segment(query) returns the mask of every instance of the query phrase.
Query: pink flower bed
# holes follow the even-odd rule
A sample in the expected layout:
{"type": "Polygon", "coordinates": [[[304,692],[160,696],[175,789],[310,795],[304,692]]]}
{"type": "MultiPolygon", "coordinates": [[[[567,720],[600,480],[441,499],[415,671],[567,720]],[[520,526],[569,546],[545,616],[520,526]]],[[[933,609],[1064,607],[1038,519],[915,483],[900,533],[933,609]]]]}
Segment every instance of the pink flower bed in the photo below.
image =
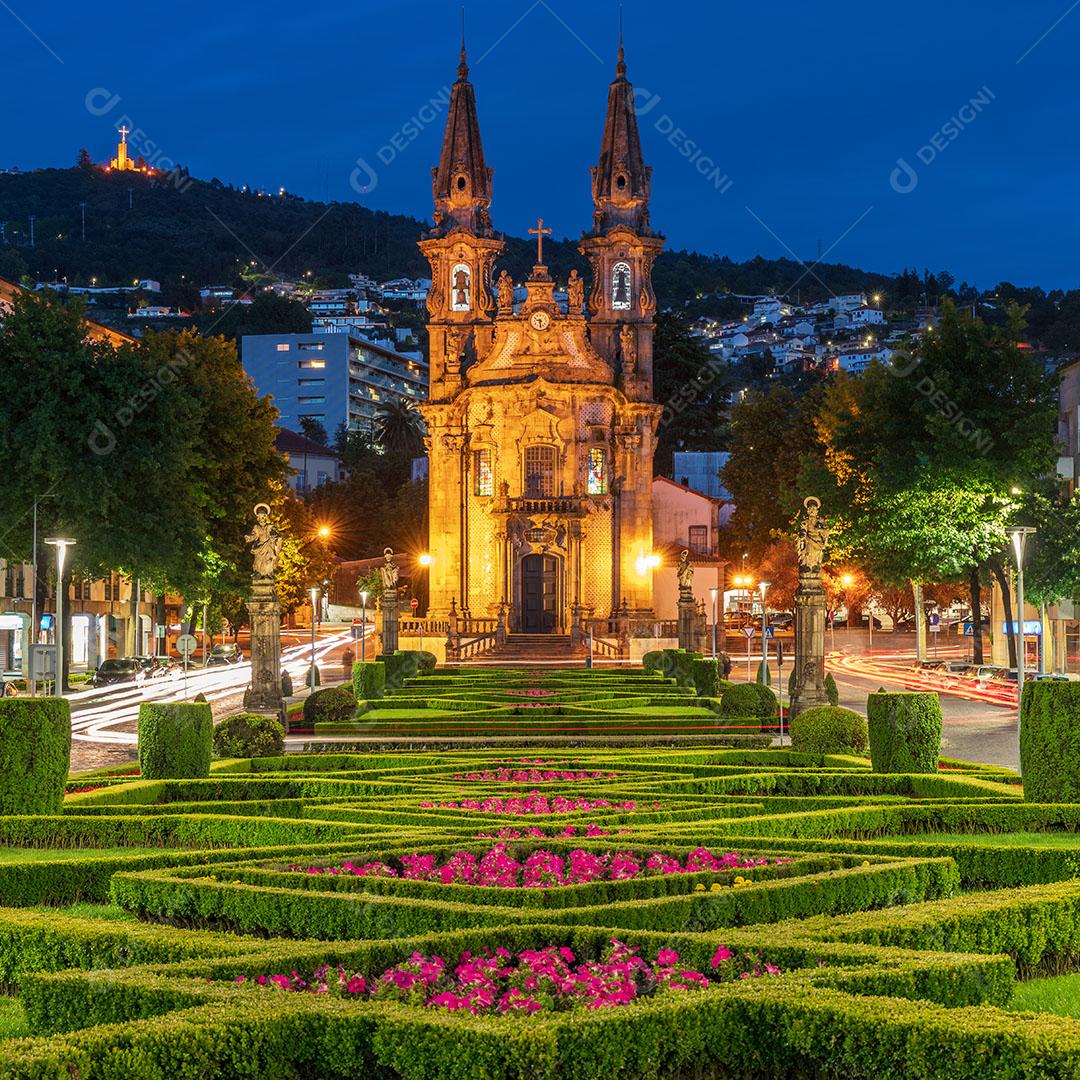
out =
{"type": "MultiPolygon", "coordinates": [[[[360,864],[345,862],[340,866],[318,867],[290,866],[291,870],[312,875],[352,875],[358,877],[381,877],[502,888],[546,888],[584,884],[592,882],[628,880],[643,877],[723,871],[768,866],[770,861],[764,858],[752,859],[731,851],[718,856],[699,846],[683,861],[658,852],[645,857],[628,852],[593,852],[575,850],[564,856],[544,850],[532,851],[521,863],[513,857],[501,842],[480,857],[464,851],[454,854],[440,866],[434,854],[413,854],[399,857],[400,869],[379,861],[360,864]]],[[[774,865],[791,861],[776,859],[774,865]]]]}
{"type": "MultiPolygon", "coordinates": [[[[738,963],[732,951],[720,946],[711,960],[711,976],[681,965],[675,949],[661,949],[652,963],[639,956],[637,950],[613,938],[601,961],[578,961],[570,947],[525,950],[516,956],[503,947],[477,956],[465,951],[452,969],[441,957],[416,954],[374,979],[341,967],[321,966],[306,979],[297,974],[235,978],[236,983],[251,982],[280,991],[324,994],[357,1000],[390,1001],[472,1014],[520,1015],[615,1007],[669,993],[698,992],[712,985],[733,981],[738,963]]],[[[750,966],[737,975],[740,979],[781,973],[779,967],[743,957],[750,966]]]]}
{"type": "Polygon", "coordinates": [[[558,781],[584,781],[600,779],[613,779],[617,777],[617,773],[581,770],[519,769],[500,768],[496,770],[488,770],[481,772],[454,774],[453,779],[457,781],[524,784],[558,781]]]}
{"type": "Polygon", "coordinates": [[[106,785],[96,785],[81,787],[72,787],[66,788],[65,793],[66,794],[86,793],[98,790],[106,785]]]}
{"type": "MultiPolygon", "coordinates": [[[[605,830],[594,822],[583,826],[567,825],[556,831],[546,833],[542,829],[531,826],[522,829],[504,828],[494,833],[484,832],[476,834],[476,839],[488,839],[511,840],[559,838],[568,839],[579,836],[590,837],[598,837],[612,835],[612,830],[605,830]]],[[[618,829],[617,833],[629,833],[630,829],[618,829]]]]}
{"type": "MultiPolygon", "coordinates": [[[[562,814],[580,811],[611,810],[619,812],[632,812],[638,810],[638,805],[632,801],[613,803],[605,799],[590,799],[578,797],[550,796],[535,790],[523,795],[508,797],[497,796],[481,800],[475,799],[463,799],[459,801],[439,802],[420,802],[420,808],[441,808],[477,811],[494,814],[521,815],[537,815],[562,814]]],[[[653,808],[658,809],[661,803],[652,803],[653,808]]]]}

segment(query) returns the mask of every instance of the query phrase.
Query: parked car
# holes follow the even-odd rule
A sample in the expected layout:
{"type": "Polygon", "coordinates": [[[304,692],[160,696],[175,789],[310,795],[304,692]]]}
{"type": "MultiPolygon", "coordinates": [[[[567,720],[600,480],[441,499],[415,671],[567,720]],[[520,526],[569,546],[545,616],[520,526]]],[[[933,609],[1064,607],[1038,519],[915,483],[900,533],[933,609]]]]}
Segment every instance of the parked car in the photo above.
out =
{"type": "Polygon", "coordinates": [[[237,644],[215,644],[212,648],[206,662],[206,667],[228,665],[241,663],[245,660],[242,651],[237,644]]]}
{"type": "Polygon", "coordinates": [[[141,684],[146,680],[147,674],[142,661],[138,658],[115,658],[105,660],[100,664],[90,681],[93,686],[104,686],[128,683],[141,684]]]}

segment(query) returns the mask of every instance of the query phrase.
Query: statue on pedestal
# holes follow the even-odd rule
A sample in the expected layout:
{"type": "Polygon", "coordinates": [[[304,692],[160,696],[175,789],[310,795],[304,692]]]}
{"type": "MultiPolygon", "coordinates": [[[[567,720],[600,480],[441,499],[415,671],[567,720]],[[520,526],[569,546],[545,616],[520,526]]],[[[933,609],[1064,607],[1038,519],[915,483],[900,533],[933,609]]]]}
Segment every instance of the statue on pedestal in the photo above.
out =
{"type": "Polygon", "coordinates": [[[694,599],[692,585],[694,573],[694,568],[690,561],[690,551],[684,549],[681,554],[679,563],[676,571],[679,585],[677,629],[679,648],[691,651],[695,649],[696,639],[697,606],[694,599]]]}
{"type": "Polygon", "coordinates": [[[393,561],[393,549],[387,546],[384,550],[384,565],[379,568],[382,580],[384,591],[396,590],[399,578],[399,568],[393,561]]]}
{"type": "Polygon", "coordinates": [[[680,591],[688,591],[692,590],[692,584],[694,573],[694,568],[690,561],[690,554],[689,550],[683,550],[681,554],[679,563],[677,569],[677,574],[680,591]]]}
{"type": "Polygon", "coordinates": [[[797,529],[796,546],[799,565],[799,581],[795,596],[796,628],[795,688],[792,697],[790,713],[792,717],[809,708],[829,704],[824,684],[826,600],[821,578],[821,566],[831,529],[819,516],[821,502],[811,495],[804,500],[805,514],[797,529]]]}
{"type": "Polygon", "coordinates": [[[283,538],[280,532],[270,521],[270,506],[265,503],[260,503],[253,508],[257,520],[251,532],[245,535],[245,542],[251,544],[254,574],[255,579],[274,580],[280,559],[283,543],[283,538]]]}
{"type": "Polygon", "coordinates": [[[399,569],[393,560],[393,549],[387,546],[384,550],[384,564],[379,568],[383,587],[382,610],[382,642],[383,654],[392,654],[398,649],[398,593],[399,569]]]}
{"type": "Polygon", "coordinates": [[[247,603],[251,627],[251,682],[244,696],[244,708],[278,714],[282,708],[280,629],[281,610],[274,586],[284,540],[282,534],[270,520],[270,506],[264,502],[254,506],[255,523],[244,539],[250,544],[253,558],[252,594],[247,603]]]}

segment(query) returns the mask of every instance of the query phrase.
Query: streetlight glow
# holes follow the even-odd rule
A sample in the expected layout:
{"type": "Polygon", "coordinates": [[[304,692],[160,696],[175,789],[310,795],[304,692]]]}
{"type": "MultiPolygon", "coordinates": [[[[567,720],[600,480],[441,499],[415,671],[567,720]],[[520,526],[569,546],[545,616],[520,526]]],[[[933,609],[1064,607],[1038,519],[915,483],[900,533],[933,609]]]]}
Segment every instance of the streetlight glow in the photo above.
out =
{"type": "Polygon", "coordinates": [[[421,567],[430,567],[434,561],[432,554],[425,552],[418,555],[418,562],[421,567]]]}
{"type": "Polygon", "coordinates": [[[57,537],[45,538],[45,544],[56,547],[57,551],[56,625],[55,631],[56,653],[55,693],[57,697],[63,697],[63,632],[64,624],[63,603],[64,597],[63,578],[67,547],[76,545],[75,539],[57,537]]]}

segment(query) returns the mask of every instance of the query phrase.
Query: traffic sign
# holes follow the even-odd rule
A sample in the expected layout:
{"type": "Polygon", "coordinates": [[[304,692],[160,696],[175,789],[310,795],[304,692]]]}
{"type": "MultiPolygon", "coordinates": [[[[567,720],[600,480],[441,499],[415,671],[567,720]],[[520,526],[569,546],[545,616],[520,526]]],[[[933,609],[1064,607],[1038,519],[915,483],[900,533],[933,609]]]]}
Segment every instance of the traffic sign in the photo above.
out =
{"type": "Polygon", "coordinates": [[[765,629],[765,637],[770,639],[775,636],[775,628],[771,626],[767,626],[765,629]]]}
{"type": "Polygon", "coordinates": [[[973,623],[969,622],[964,622],[963,632],[964,636],[974,637],[974,628],[973,623]]]}
{"type": "Polygon", "coordinates": [[[756,633],[756,628],[753,626],[742,626],[742,632],[748,640],[752,639],[756,633]]]}
{"type": "Polygon", "coordinates": [[[410,605],[413,611],[417,610],[419,605],[418,598],[414,597],[410,600],[410,605]]]}
{"type": "Polygon", "coordinates": [[[186,659],[196,652],[198,647],[198,642],[195,636],[190,634],[184,634],[179,636],[176,642],[176,650],[186,659]]]}

